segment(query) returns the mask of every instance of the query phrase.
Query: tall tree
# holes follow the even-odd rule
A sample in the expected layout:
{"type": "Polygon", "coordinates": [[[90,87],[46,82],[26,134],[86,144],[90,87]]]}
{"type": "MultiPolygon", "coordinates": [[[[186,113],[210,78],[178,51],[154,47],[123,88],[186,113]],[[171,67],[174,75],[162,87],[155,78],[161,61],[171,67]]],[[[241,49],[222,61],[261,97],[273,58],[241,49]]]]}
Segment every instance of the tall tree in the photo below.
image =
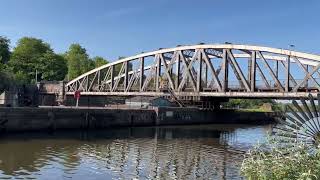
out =
{"type": "Polygon", "coordinates": [[[40,39],[29,37],[23,37],[18,41],[18,45],[13,49],[12,55],[9,62],[9,67],[15,74],[17,79],[25,83],[29,83],[35,80],[36,73],[39,73],[38,80],[61,80],[61,76],[65,76],[66,72],[62,71],[66,69],[66,64],[62,63],[61,57],[55,54],[51,48],[49,44],[44,42],[40,39]]]}
{"type": "Polygon", "coordinates": [[[67,79],[70,80],[71,80],[88,71],[94,68],[95,66],[93,61],[91,60],[90,60],[85,48],[81,47],[81,45],[77,44],[71,44],[68,51],[65,53],[65,57],[67,61],[68,65],[68,75],[67,79]]]}
{"type": "Polygon", "coordinates": [[[95,65],[95,69],[96,68],[109,63],[109,62],[102,57],[98,56],[94,57],[93,60],[95,65]]]}
{"type": "Polygon", "coordinates": [[[10,57],[10,40],[8,38],[1,36],[0,37],[0,63],[4,64],[8,62],[10,57]]]}
{"type": "Polygon", "coordinates": [[[53,53],[48,52],[44,54],[43,55],[40,59],[39,58],[40,64],[38,65],[39,77],[42,79],[50,81],[59,80],[59,81],[64,79],[66,75],[68,70],[67,67],[67,62],[62,55],[55,54],[53,53]]]}

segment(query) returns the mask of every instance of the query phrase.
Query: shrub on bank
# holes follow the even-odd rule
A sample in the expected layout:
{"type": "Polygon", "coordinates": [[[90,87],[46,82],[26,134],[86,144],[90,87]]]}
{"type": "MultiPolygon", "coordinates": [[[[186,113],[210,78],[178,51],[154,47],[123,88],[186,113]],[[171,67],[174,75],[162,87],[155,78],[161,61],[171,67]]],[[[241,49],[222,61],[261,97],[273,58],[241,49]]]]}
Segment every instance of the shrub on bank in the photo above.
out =
{"type": "Polygon", "coordinates": [[[269,140],[267,144],[267,149],[263,146],[256,147],[249,151],[246,156],[242,164],[241,170],[241,174],[246,178],[250,180],[258,180],[256,179],[266,180],[289,179],[287,180],[300,179],[320,179],[320,151],[318,147],[312,150],[304,144],[298,143],[291,148],[286,147],[286,148],[281,147],[279,142],[271,140],[269,140]]]}

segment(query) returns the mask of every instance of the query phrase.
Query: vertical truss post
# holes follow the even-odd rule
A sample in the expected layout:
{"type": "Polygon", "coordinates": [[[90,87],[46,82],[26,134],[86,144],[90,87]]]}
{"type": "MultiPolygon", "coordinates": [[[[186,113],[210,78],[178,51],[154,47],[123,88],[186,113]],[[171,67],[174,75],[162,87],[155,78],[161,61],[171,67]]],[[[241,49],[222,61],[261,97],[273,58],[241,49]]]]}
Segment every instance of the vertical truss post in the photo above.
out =
{"type": "Polygon", "coordinates": [[[251,63],[248,64],[252,64],[250,66],[250,91],[253,92],[255,91],[256,81],[255,83],[256,77],[256,53],[257,52],[253,51],[251,57],[251,63]]]}
{"type": "Polygon", "coordinates": [[[278,73],[279,67],[279,61],[276,61],[275,66],[275,74],[278,79],[279,79],[279,71],[278,73]]]}
{"type": "Polygon", "coordinates": [[[111,92],[114,86],[115,80],[114,82],[114,77],[115,71],[114,73],[115,67],[115,65],[113,65],[109,68],[111,68],[111,86],[110,90],[111,88],[111,92]]]}
{"type": "Polygon", "coordinates": [[[285,85],[285,92],[289,92],[290,84],[289,85],[290,81],[290,56],[288,56],[286,63],[286,68],[285,66],[286,70],[285,73],[286,71],[286,77],[285,82],[286,80],[285,85]]]}
{"type": "Polygon", "coordinates": [[[161,72],[161,60],[159,56],[160,55],[156,55],[156,57],[155,57],[157,62],[156,73],[156,82],[155,80],[156,86],[156,90],[158,93],[159,89],[160,82],[161,76],[160,78],[161,72]]]}
{"type": "Polygon", "coordinates": [[[101,70],[98,71],[97,84],[97,88],[100,89],[100,82],[101,70]]]}
{"type": "Polygon", "coordinates": [[[251,55],[249,59],[248,57],[248,76],[247,77],[249,82],[251,82],[251,73],[252,61],[252,57],[251,55]]]}
{"type": "Polygon", "coordinates": [[[129,66],[129,62],[127,61],[123,62],[125,63],[125,68],[124,66],[125,70],[124,83],[124,90],[125,92],[128,86],[129,74],[128,76],[129,66]]]}
{"type": "Polygon", "coordinates": [[[204,84],[207,89],[208,85],[208,65],[204,62],[205,67],[204,76],[205,74],[204,80],[204,84]]]}
{"type": "Polygon", "coordinates": [[[225,92],[227,91],[228,87],[228,63],[227,50],[225,49],[223,49],[223,53],[222,57],[223,55],[222,59],[223,57],[222,71],[223,75],[222,73],[222,91],[225,92]]]}
{"type": "Polygon", "coordinates": [[[180,82],[180,54],[177,54],[176,57],[176,64],[177,62],[176,66],[176,70],[177,76],[175,82],[175,89],[177,92],[180,82]]]}
{"type": "Polygon", "coordinates": [[[197,78],[197,91],[200,92],[202,88],[201,89],[202,81],[201,83],[202,79],[202,53],[198,53],[199,66],[197,78]]]}
{"type": "MultiPolygon", "coordinates": [[[[309,66],[307,65],[305,65],[306,71],[306,76],[309,72],[309,66]]],[[[306,81],[305,88],[308,89],[308,78],[306,81]]]]}
{"type": "Polygon", "coordinates": [[[143,87],[144,81],[144,58],[142,58],[144,57],[140,58],[140,90],[141,92],[143,87]]]}

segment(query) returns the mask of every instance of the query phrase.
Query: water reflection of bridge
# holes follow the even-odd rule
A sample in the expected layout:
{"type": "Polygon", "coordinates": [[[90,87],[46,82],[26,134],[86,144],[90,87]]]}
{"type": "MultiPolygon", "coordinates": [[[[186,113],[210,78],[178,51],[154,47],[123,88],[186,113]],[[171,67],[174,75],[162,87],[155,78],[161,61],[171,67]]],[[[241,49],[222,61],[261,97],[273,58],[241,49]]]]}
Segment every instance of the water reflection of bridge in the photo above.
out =
{"type": "Polygon", "coordinates": [[[157,129],[152,128],[112,130],[104,132],[94,133],[87,133],[57,134],[53,136],[39,136],[37,134],[33,140],[1,140],[0,145],[1,152],[0,157],[2,162],[0,165],[1,173],[0,177],[12,176],[19,177],[46,177],[42,174],[46,167],[54,168],[66,177],[73,177],[76,171],[84,176],[92,176],[94,172],[104,176],[124,178],[137,178],[142,179],[149,178],[194,179],[200,177],[206,179],[227,179],[239,177],[239,165],[242,159],[242,152],[228,146],[222,142],[229,141],[225,139],[221,139],[219,132],[209,128],[205,129],[193,128],[179,129],[170,127],[157,129]]]}

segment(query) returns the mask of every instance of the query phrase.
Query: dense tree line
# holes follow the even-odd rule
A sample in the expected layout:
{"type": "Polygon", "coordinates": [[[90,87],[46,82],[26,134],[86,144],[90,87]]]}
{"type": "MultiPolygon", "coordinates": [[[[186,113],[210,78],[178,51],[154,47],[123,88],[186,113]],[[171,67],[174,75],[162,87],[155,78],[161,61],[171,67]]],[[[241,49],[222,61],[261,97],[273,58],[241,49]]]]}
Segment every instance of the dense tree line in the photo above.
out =
{"type": "Polygon", "coordinates": [[[34,83],[37,77],[37,81],[46,80],[51,81],[70,80],[94,68],[108,63],[108,61],[101,57],[90,58],[85,48],[78,44],[71,44],[69,48],[65,53],[61,54],[55,53],[49,44],[40,39],[31,37],[24,37],[18,40],[17,46],[10,50],[10,41],[7,37],[0,36],[0,92],[14,82],[27,84],[34,83]]]}

